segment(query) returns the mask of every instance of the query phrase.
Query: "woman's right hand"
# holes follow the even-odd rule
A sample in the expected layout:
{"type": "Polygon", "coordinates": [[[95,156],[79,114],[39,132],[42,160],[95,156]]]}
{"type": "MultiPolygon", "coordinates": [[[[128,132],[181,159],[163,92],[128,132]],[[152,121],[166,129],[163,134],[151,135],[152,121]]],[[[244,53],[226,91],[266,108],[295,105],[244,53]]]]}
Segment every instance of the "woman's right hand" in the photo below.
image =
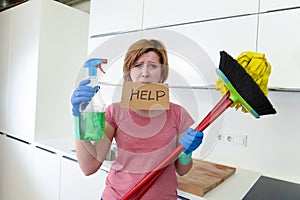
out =
{"type": "Polygon", "coordinates": [[[180,144],[186,149],[183,151],[185,154],[189,154],[201,145],[203,138],[203,133],[199,131],[197,131],[191,128],[188,128],[185,133],[180,139],[180,144]]]}
{"type": "Polygon", "coordinates": [[[72,108],[72,112],[73,116],[75,116],[79,117],[79,107],[82,102],[89,102],[94,95],[99,89],[99,86],[95,86],[94,88],[88,85],[91,81],[88,79],[81,81],[78,87],[74,90],[71,98],[72,108]]]}

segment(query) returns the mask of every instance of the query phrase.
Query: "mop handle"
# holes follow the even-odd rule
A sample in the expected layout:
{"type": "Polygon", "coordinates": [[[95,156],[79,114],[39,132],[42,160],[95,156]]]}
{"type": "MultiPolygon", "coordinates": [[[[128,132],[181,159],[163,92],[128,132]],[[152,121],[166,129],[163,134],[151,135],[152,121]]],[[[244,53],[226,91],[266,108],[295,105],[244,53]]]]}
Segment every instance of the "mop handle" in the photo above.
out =
{"type": "MultiPolygon", "coordinates": [[[[203,131],[220,115],[232,104],[232,101],[228,99],[229,95],[229,93],[225,95],[218,103],[207,115],[195,129],[195,130],[199,131],[203,131]]],[[[164,171],[167,167],[164,168],[159,170],[149,182],[139,191],[137,193],[134,197],[133,200],[137,200],[141,198],[146,192],[154,183],[164,171]]],[[[175,161],[177,159],[176,157],[175,161]]]]}
{"type": "Polygon", "coordinates": [[[139,190],[133,198],[133,200],[139,200],[148,190],[155,182],[165,170],[168,167],[163,167],[165,168],[160,169],[151,180],[147,183],[146,184],[141,190],[139,190]]]}
{"type": "MultiPolygon", "coordinates": [[[[126,194],[123,196],[121,200],[128,200],[136,194],[138,195],[135,197],[141,197],[150,187],[169,164],[177,160],[178,156],[184,149],[185,148],[181,145],[180,145],[167,157],[152,171],[147,175],[135,186],[126,194]],[[141,194],[137,193],[138,191],[142,193],[141,194]],[[146,187],[143,190],[142,187],[146,187]]],[[[232,102],[229,98],[230,94],[228,91],[206,116],[199,124],[195,129],[195,130],[199,131],[203,131],[216,119],[232,104],[232,102]]],[[[133,198],[136,199],[138,198],[133,198]]]]}
{"type": "Polygon", "coordinates": [[[219,101],[205,117],[198,125],[195,129],[196,131],[200,131],[202,132],[216,119],[232,104],[232,102],[229,98],[230,94],[230,92],[227,92],[219,101]]]}

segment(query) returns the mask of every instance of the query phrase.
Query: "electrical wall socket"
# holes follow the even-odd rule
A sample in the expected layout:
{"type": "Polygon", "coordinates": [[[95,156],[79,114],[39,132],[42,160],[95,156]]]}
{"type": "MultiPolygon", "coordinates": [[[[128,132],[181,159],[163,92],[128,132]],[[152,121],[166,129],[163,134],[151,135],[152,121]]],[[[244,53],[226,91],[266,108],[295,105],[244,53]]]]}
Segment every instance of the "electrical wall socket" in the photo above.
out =
{"type": "Polygon", "coordinates": [[[247,147],[247,137],[249,136],[245,135],[229,134],[224,134],[222,133],[218,135],[218,139],[222,144],[235,145],[233,146],[247,147]]]}

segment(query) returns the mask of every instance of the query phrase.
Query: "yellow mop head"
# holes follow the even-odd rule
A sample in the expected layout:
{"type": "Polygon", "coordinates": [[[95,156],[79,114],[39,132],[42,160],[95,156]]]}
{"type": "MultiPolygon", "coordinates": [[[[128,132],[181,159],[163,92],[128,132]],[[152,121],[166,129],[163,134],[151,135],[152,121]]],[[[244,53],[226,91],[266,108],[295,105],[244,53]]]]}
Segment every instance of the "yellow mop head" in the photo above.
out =
{"type": "MultiPolygon", "coordinates": [[[[268,96],[268,78],[271,72],[271,66],[269,63],[266,59],[264,54],[253,52],[243,52],[237,57],[237,61],[245,70],[252,78],[266,96],[268,96]]],[[[228,90],[223,83],[223,81],[219,78],[216,83],[215,88],[216,86],[216,89],[221,91],[223,96],[228,92],[228,90]]],[[[237,111],[241,106],[243,112],[249,112],[239,103],[234,103],[230,106],[236,108],[237,111]]]]}

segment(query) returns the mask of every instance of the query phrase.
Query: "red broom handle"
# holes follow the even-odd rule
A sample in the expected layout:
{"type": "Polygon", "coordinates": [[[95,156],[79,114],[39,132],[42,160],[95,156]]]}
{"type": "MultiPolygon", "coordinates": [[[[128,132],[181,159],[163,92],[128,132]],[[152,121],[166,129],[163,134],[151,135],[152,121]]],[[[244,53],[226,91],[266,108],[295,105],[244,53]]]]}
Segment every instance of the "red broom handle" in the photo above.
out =
{"type": "Polygon", "coordinates": [[[173,162],[174,158],[176,158],[184,148],[180,145],[167,157],[152,171],[146,176],[135,186],[126,194],[123,196],[121,200],[129,200],[135,194],[152,179],[160,170],[165,168],[168,164],[173,162]]]}
{"type": "MultiPolygon", "coordinates": [[[[123,196],[121,200],[128,200],[134,196],[136,193],[136,197],[133,199],[138,199],[143,196],[143,195],[159,177],[168,165],[176,160],[178,156],[184,149],[185,148],[181,145],[180,145],[168,156],[152,171],[147,175],[135,186],[126,194],[123,196]]],[[[232,103],[232,101],[228,98],[230,94],[228,91],[227,94],[221,98],[221,99],[214,107],[198,125],[195,129],[195,130],[203,132],[207,127],[225,111],[232,103]]]]}
{"type": "Polygon", "coordinates": [[[228,91],[219,101],[213,108],[205,117],[198,125],[195,129],[195,130],[203,132],[208,126],[224,112],[232,103],[232,102],[229,98],[230,94],[228,91]]]}
{"type": "MultiPolygon", "coordinates": [[[[214,120],[215,119],[229,107],[232,103],[228,98],[230,94],[228,92],[215,106],[207,115],[202,121],[195,129],[196,130],[200,131],[204,131],[214,120]]],[[[133,200],[139,200],[154,183],[157,180],[167,167],[163,167],[165,168],[159,170],[151,180],[139,191],[137,193],[134,197],[133,200]]]]}
{"type": "Polygon", "coordinates": [[[165,170],[167,167],[167,166],[159,170],[151,180],[145,185],[144,186],[141,190],[139,190],[135,196],[134,195],[133,200],[139,200],[148,190],[156,181],[165,170]]]}

